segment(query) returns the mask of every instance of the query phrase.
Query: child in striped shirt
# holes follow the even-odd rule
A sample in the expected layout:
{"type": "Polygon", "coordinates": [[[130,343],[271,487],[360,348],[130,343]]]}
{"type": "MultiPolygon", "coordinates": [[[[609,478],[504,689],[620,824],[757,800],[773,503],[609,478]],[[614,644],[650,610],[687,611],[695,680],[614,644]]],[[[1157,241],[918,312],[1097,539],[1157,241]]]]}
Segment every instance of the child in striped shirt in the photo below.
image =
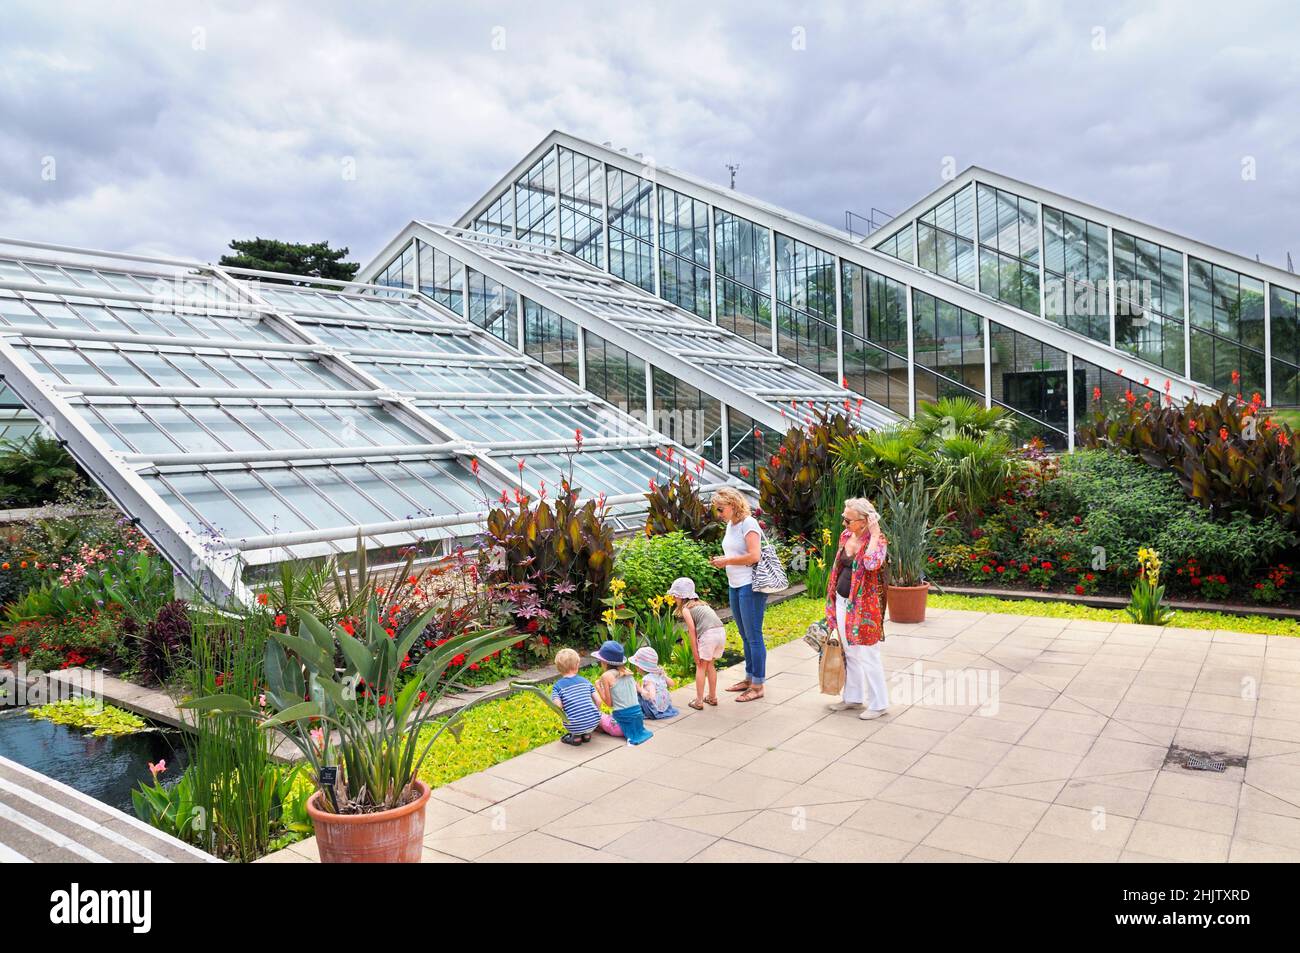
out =
{"type": "Polygon", "coordinates": [[[566,734],[561,740],[565,744],[576,746],[590,741],[592,733],[600,723],[600,713],[592,683],[577,673],[580,665],[580,655],[572,648],[563,648],[556,654],[555,664],[560,676],[552,685],[551,698],[563,709],[566,734]]]}

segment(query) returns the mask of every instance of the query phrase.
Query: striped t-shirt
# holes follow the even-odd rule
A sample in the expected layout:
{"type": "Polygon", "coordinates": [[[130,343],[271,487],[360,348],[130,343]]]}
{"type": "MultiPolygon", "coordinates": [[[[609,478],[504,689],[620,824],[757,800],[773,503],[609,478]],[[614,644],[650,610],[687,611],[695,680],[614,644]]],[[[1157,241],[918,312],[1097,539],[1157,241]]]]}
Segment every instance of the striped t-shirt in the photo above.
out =
{"type": "Polygon", "coordinates": [[[595,729],[600,723],[600,713],[592,700],[593,687],[591,682],[577,673],[556,680],[553,684],[551,698],[562,705],[565,715],[565,729],[572,734],[585,734],[595,729]]]}

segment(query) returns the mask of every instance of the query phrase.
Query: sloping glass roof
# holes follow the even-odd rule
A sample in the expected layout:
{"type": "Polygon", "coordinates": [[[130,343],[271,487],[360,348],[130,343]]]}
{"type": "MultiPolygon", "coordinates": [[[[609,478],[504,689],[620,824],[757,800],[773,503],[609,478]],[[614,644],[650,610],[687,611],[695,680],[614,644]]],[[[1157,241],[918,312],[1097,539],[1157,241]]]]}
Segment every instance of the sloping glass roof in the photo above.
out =
{"type": "Polygon", "coordinates": [[[531,298],[544,291],[557,296],[556,312],[606,336],[612,327],[632,336],[639,345],[628,349],[735,407],[737,401],[727,395],[742,394],[767,406],[750,415],[774,427],[811,422],[815,411],[841,412],[851,408],[855,422],[865,427],[879,427],[895,420],[893,413],[832,381],[576,257],[547,246],[445,226],[417,222],[422,238],[479,271],[496,264],[509,274],[504,284],[531,298]]]}
{"type": "MultiPolygon", "coordinates": [[[[615,520],[634,521],[650,479],[668,477],[664,437],[417,294],[375,287],[2,240],[10,256],[0,255],[0,370],[13,395],[51,428],[90,474],[140,526],[191,585],[217,596],[245,597],[244,570],[274,562],[351,551],[359,533],[380,559],[412,546],[428,553],[441,541],[474,534],[489,503],[504,494],[555,487],[566,474],[584,497],[606,496],[615,520]],[[271,285],[265,279],[311,283],[313,287],[271,285]]],[[[676,446],[674,456],[694,467],[706,487],[728,482],[726,474],[676,446]]]]}

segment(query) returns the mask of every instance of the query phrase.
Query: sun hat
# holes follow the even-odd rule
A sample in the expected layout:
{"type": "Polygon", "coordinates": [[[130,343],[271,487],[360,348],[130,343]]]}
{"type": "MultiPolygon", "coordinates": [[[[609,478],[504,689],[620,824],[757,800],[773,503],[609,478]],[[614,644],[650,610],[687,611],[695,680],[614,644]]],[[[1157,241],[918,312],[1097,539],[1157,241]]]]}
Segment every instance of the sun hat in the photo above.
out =
{"type": "Polygon", "coordinates": [[[623,665],[626,661],[625,652],[620,642],[609,640],[604,642],[594,655],[595,659],[614,665],[623,665]]]}
{"type": "Polygon", "coordinates": [[[629,660],[631,664],[643,671],[658,674],[661,670],[656,652],[651,646],[643,646],[634,653],[629,660]]]}
{"type": "Polygon", "coordinates": [[[680,600],[695,599],[699,598],[697,594],[695,585],[692,579],[688,577],[678,577],[671,585],[668,590],[668,594],[680,600]]]}

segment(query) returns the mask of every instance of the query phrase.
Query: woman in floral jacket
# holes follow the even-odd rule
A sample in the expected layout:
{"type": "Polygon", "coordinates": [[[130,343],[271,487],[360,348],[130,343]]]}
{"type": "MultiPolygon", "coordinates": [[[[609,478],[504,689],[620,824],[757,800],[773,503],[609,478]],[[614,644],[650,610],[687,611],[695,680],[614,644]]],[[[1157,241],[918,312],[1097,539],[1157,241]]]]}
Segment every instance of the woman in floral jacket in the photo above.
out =
{"type": "Polygon", "coordinates": [[[870,502],[862,498],[852,498],[845,501],[843,512],[844,528],[828,582],[826,605],[827,626],[838,633],[845,655],[846,680],[841,701],[827,706],[833,711],[864,709],[859,717],[864,720],[879,718],[886,712],[888,701],[880,643],[883,639],[884,584],[881,571],[886,559],[887,542],[880,529],[878,515],[870,502]]]}

